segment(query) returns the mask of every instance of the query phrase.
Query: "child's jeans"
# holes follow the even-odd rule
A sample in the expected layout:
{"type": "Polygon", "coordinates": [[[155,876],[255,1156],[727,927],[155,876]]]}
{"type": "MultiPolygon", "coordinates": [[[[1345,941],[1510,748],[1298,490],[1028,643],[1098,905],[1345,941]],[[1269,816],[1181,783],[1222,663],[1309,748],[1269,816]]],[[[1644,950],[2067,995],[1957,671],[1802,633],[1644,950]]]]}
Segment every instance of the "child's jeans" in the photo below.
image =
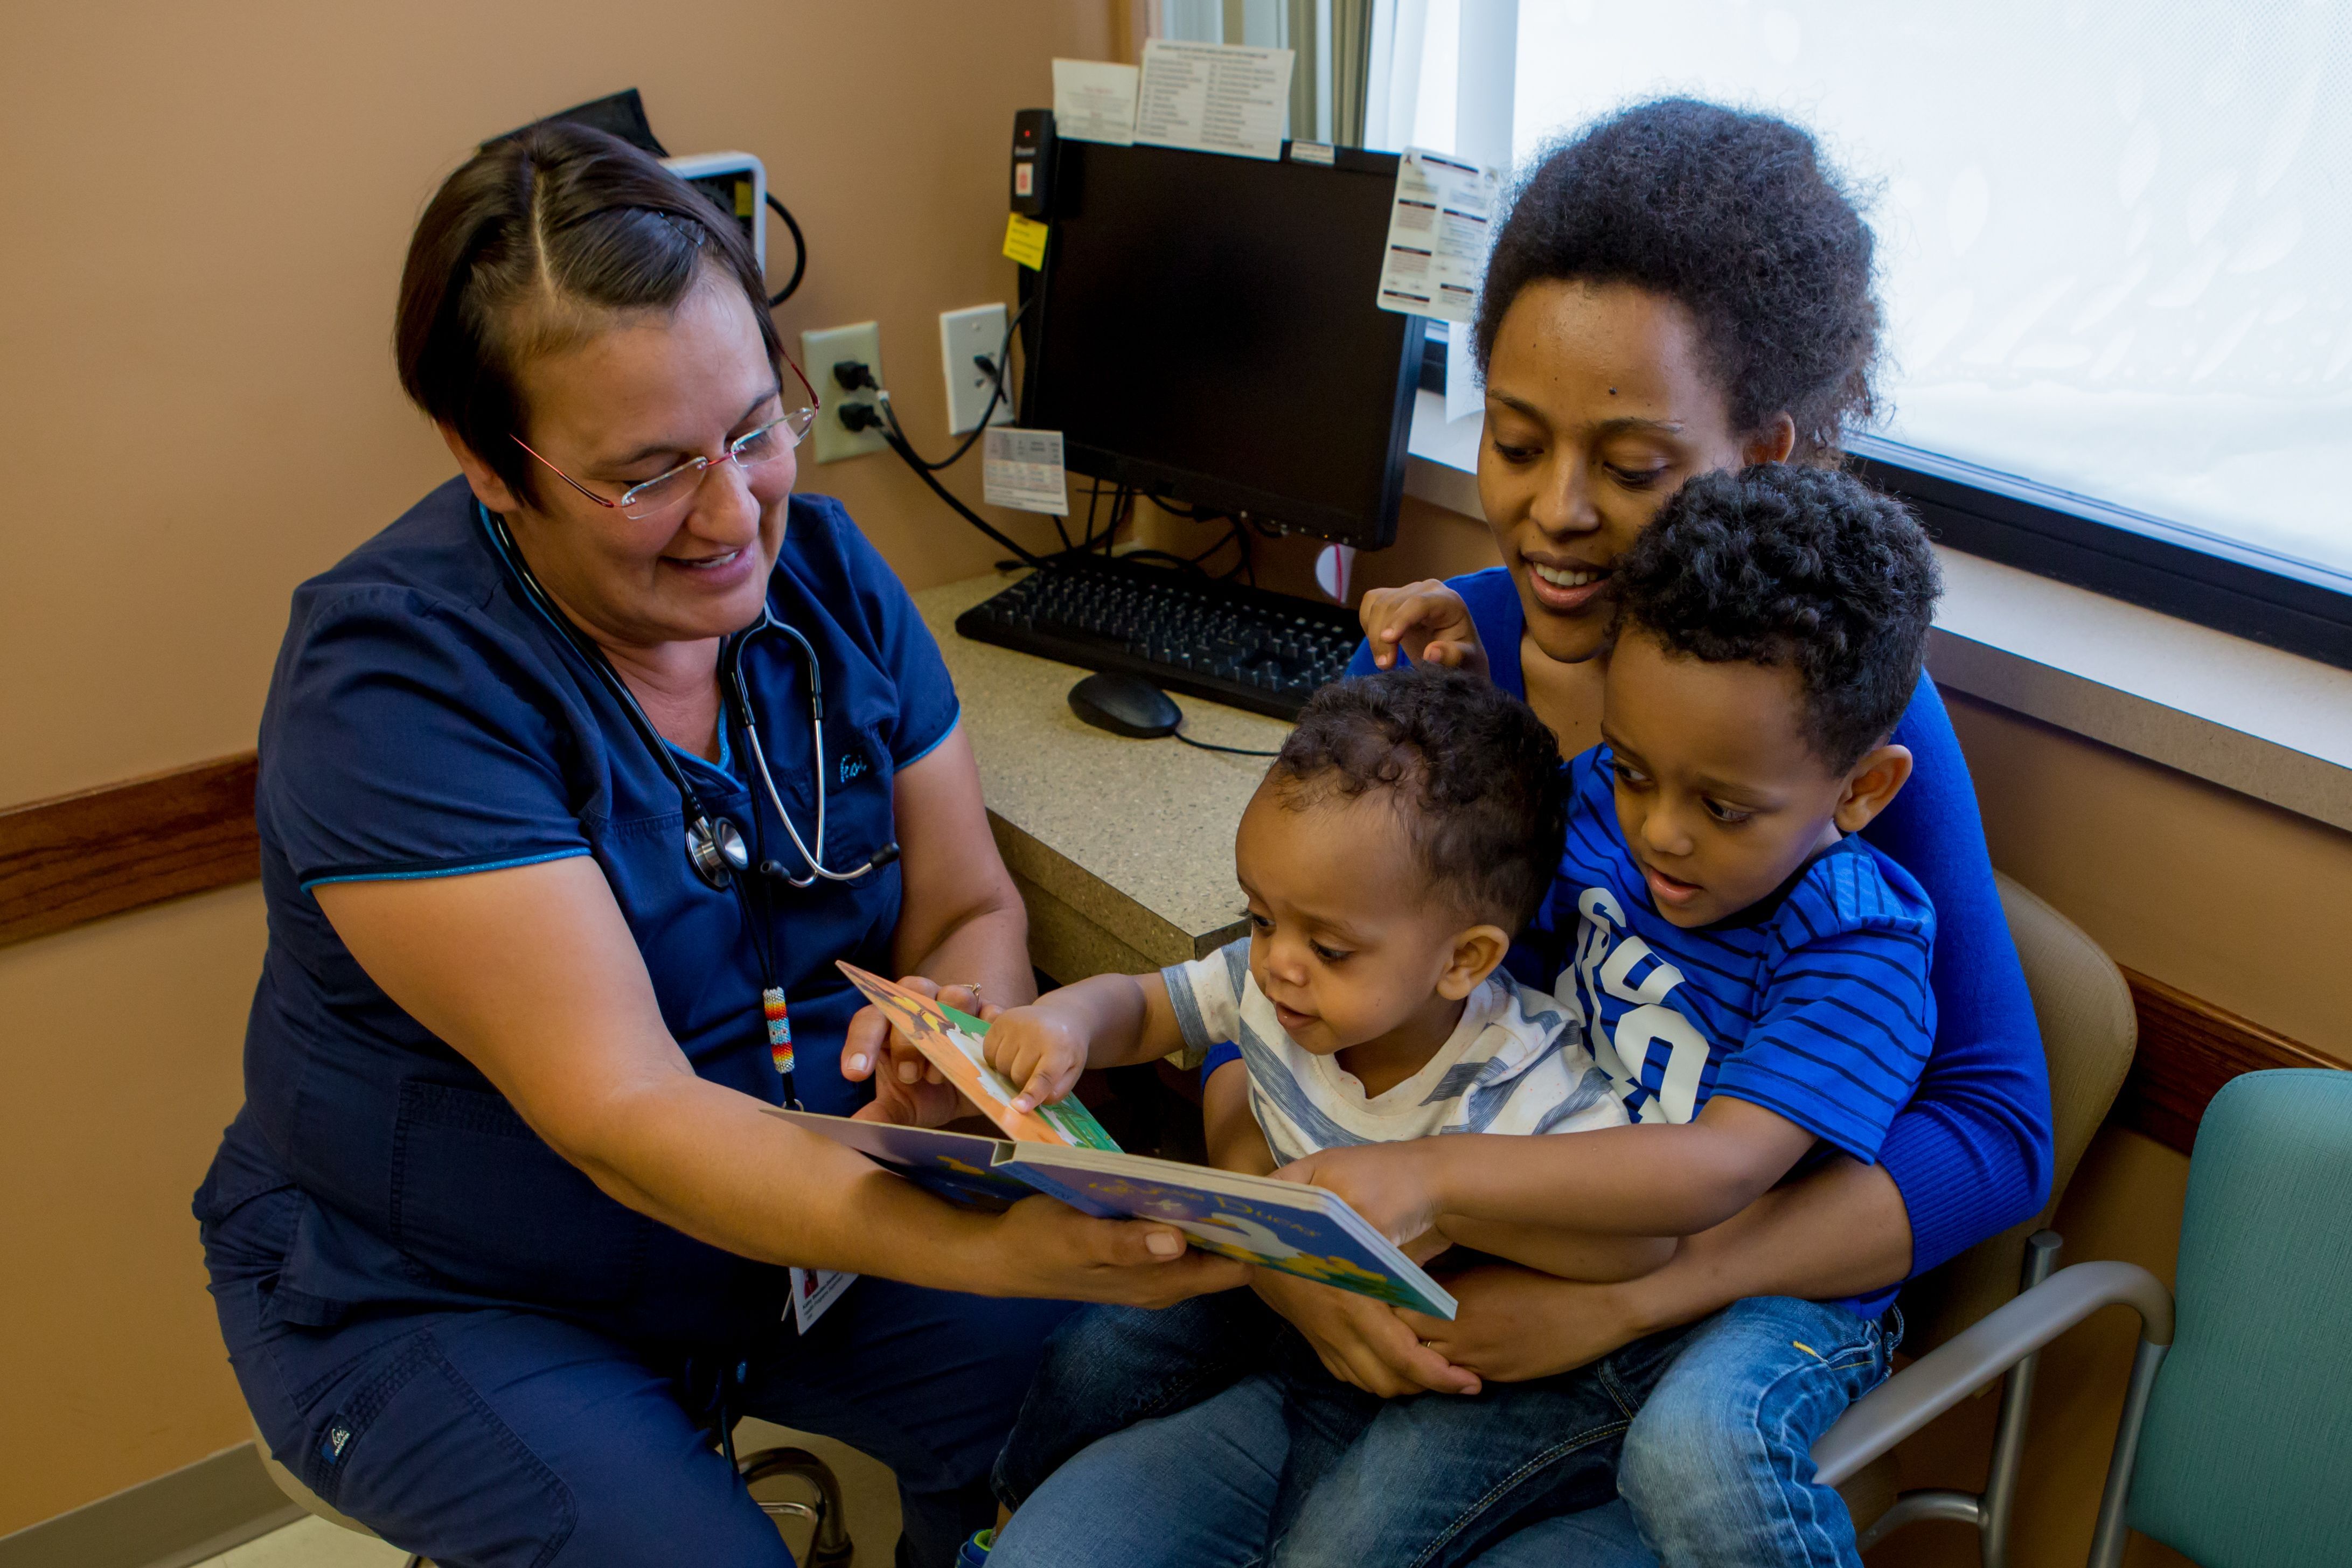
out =
{"type": "Polygon", "coordinates": [[[1590,1367],[1549,1378],[1491,1385],[1475,1397],[1434,1394],[1382,1401],[1330,1377],[1296,1331],[1245,1291],[1197,1299],[1164,1312],[1096,1307],[1073,1317],[1055,1333],[992,1478],[1001,1501],[1022,1510],[999,1549],[1008,1564],[1103,1560],[1113,1516],[1144,1520],[1164,1500],[1170,1528],[1147,1524],[1133,1562],[1192,1563],[1194,1552],[1218,1552],[1179,1522],[1207,1524],[1217,1540],[1256,1542],[1251,1556],[1280,1564],[1465,1563],[1528,1522],[1612,1502],[1618,1448],[1636,1409],[1670,1362],[1681,1330],[1634,1343],[1590,1367]],[[1207,1430],[1236,1384],[1259,1389],[1244,1401],[1254,1412],[1278,1404],[1281,1442],[1254,1441],[1242,1474],[1212,1482],[1203,1467],[1223,1464],[1227,1435],[1207,1430]],[[1116,1433],[1103,1445],[1030,1498],[1066,1460],[1116,1433]]]}
{"type": "Polygon", "coordinates": [[[1079,1313],[1058,1330],[993,1478],[1001,1500],[1016,1506],[1077,1451],[1136,1422],[1149,1422],[1085,1453],[1018,1518],[1003,1568],[1098,1563],[1557,1563],[1562,1568],[1851,1567],[1859,1562],[1841,1500],[1813,1481],[1809,1448],[1849,1404],[1882,1378],[1898,1336],[1839,1308],[1779,1297],[1743,1301],[1678,1337],[1639,1341],[1591,1367],[1527,1384],[1496,1385],[1474,1398],[1433,1395],[1380,1403],[1327,1377],[1299,1338],[1244,1291],[1158,1312],[1105,1307],[1079,1313]],[[1314,1378],[1269,1370],[1286,1334],[1314,1378]],[[1619,1485],[1639,1510],[1646,1547],[1616,1494],[1619,1485]]]}
{"type": "Polygon", "coordinates": [[[1852,1521],[1837,1492],[1815,1482],[1811,1447],[1856,1399],[1885,1378],[1901,1333],[1899,1314],[1889,1312],[1887,1328],[1841,1307],[1781,1296],[1743,1300],[1696,1326],[1637,1417],[1625,1441],[1617,1480],[1646,1542],[1666,1568],[1862,1568],[1852,1521]]]}

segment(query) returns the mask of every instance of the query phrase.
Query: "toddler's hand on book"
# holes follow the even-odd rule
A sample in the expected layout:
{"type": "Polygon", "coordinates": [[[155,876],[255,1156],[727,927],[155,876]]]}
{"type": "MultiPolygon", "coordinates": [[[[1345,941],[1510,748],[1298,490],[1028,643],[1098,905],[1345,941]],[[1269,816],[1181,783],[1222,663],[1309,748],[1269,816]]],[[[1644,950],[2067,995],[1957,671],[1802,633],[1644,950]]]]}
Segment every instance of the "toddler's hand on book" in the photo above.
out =
{"type": "Polygon", "coordinates": [[[1336,1194],[1390,1241],[1400,1246],[1411,1246],[1437,1228],[1442,1203],[1429,1177],[1427,1153],[1439,1140],[1432,1140],[1354,1145],[1320,1150],[1274,1172],[1276,1178],[1320,1187],[1336,1194]]]}
{"type": "Polygon", "coordinates": [[[1087,1063],[1089,1040],[1075,1020],[1059,1015],[1048,1003],[1008,1009],[992,1019],[982,1047],[988,1064],[1018,1089],[1013,1108],[1023,1113],[1059,1100],[1070,1093],[1087,1063]]]}
{"type": "Polygon", "coordinates": [[[1475,1374],[1454,1365],[1419,1339],[1396,1311],[1363,1296],[1269,1270],[1258,1270],[1252,1284],[1262,1299],[1299,1331],[1334,1377],[1384,1399],[1425,1392],[1475,1394],[1482,1385],[1475,1374]]]}

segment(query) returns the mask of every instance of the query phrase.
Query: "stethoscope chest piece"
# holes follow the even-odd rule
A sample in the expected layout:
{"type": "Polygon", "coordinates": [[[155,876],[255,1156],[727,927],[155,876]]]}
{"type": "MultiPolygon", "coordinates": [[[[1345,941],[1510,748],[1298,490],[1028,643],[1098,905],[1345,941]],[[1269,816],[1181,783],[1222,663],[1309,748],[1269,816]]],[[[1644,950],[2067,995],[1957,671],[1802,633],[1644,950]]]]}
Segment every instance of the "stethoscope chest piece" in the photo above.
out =
{"type": "Polygon", "coordinates": [[[728,818],[702,816],[692,821],[685,837],[689,859],[699,877],[715,891],[728,891],[732,876],[750,869],[749,847],[740,830],[728,818]]]}

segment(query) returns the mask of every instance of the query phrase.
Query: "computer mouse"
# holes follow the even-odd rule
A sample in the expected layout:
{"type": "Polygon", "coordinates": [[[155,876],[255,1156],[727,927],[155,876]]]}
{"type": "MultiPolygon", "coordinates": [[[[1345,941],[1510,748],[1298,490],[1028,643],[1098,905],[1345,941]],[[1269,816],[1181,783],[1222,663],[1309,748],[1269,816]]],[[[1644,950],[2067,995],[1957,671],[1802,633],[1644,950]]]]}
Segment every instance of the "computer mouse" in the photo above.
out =
{"type": "Polygon", "coordinates": [[[1173,734],[1181,720],[1181,709],[1164,692],[1140,677],[1113,671],[1087,675],[1070,689],[1067,699],[1072,711],[1085,723],[1125,737],[1151,739],[1173,734]]]}

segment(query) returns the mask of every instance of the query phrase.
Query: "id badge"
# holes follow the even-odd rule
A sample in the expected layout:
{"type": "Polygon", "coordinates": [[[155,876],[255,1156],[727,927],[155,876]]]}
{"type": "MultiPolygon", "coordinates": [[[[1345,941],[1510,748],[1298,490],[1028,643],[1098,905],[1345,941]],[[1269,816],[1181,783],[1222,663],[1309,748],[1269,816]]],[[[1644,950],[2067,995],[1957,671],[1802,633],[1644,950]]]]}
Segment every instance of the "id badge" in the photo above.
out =
{"type": "Polygon", "coordinates": [[[853,1273],[793,1268],[789,1270],[793,1318],[799,1334],[807,1335],[823,1315],[859,1277],[853,1273]]]}

